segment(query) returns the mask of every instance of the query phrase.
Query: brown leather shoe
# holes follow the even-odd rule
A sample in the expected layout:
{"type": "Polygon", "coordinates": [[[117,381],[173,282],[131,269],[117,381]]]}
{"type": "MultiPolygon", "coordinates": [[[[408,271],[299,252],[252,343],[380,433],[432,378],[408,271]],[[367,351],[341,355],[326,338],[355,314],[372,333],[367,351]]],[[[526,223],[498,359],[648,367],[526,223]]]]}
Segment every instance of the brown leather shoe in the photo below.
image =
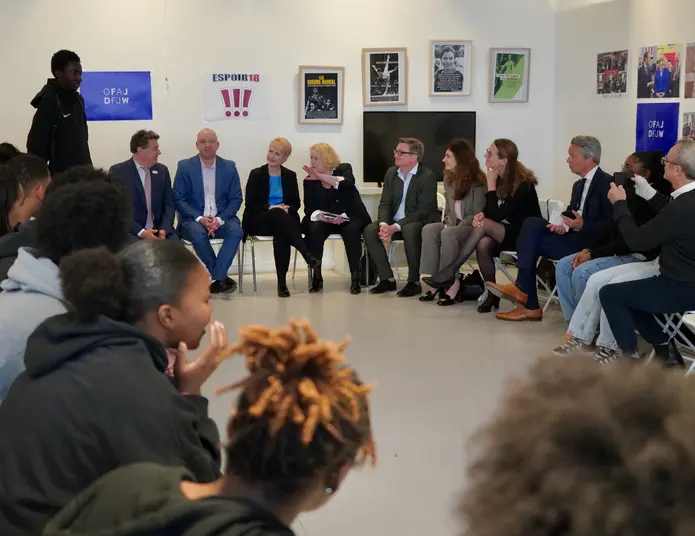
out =
{"type": "Polygon", "coordinates": [[[509,312],[504,312],[497,313],[496,317],[501,320],[517,322],[524,321],[541,321],[543,317],[543,312],[541,308],[534,310],[529,310],[524,307],[519,306],[509,312]]]}
{"type": "Polygon", "coordinates": [[[500,298],[516,303],[518,305],[523,306],[527,303],[528,295],[519,290],[520,289],[513,284],[499,285],[489,282],[486,285],[489,291],[500,298]]]}

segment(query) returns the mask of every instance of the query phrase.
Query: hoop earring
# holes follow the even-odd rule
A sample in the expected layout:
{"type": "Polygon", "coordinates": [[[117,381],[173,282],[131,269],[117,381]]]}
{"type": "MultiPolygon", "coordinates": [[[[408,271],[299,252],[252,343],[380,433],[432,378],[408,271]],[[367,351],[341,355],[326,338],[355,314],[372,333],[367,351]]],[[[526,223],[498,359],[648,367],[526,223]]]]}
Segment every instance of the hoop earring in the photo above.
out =
{"type": "Polygon", "coordinates": [[[330,495],[331,494],[334,492],[333,488],[327,487],[325,491],[326,491],[326,493],[330,495]]]}

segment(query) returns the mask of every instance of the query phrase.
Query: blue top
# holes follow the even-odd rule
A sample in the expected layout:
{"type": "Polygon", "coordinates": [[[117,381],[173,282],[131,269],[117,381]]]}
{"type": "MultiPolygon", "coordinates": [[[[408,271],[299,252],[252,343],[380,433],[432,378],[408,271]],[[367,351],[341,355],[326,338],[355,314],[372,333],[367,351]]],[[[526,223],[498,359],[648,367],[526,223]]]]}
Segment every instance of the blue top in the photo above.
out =
{"type": "Polygon", "coordinates": [[[283,192],[282,185],[281,176],[270,176],[269,194],[268,203],[269,206],[278,205],[282,204],[283,200],[283,192]]]}
{"type": "Polygon", "coordinates": [[[654,75],[654,93],[665,93],[667,97],[670,86],[670,72],[668,69],[664,69],[662,73],[658,69],[654,75]]]}

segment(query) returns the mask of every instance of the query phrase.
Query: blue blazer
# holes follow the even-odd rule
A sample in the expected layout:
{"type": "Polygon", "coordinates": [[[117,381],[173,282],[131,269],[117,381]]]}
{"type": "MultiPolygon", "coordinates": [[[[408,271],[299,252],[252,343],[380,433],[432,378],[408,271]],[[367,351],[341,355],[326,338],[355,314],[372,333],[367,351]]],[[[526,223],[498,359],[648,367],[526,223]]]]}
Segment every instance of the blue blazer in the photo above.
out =
{"type": "MultiPolygon", "coordinates": [[[[184,221],[191,220],[195,221],[198,217],[203,216],[205,200],[201,162],[199,155],[179,162],[175,177],[173,194],[175,207],[179,215],[179,225],[184,221]]],[[[216,173],[215,198],[217,209],[216,216],[226,222],[231,220],[239,222],[237,215],[243,201],[240,179],[235,163],[218,156],[216,162],[216,173]]]]}
{"type": "MultiPolygon", "coordinates": [[[[613,206],[607,196],[613,177],[602,170],[598,168],[590,184],[583,212],[584,224],[581,231],[593,236],[600,236],[609,230],[613,220],[613,206]]],[[[580,189],[580,182],[578,179],[573,186],[571,200],[568,210],[578,210],[581,202],[582,192],[580,189]]]]}
{"type": "MultiPolygon", "coordinates": [[[[174,233],[174,222],[175,214],[170,176],[168,168],[161,164],[155,164],[151,169],[153,225],[155,229],[165,231],[168,237],[174,233]]],[[[134,161],[132,158],[124,162],[115,165],[110,168],[109,173],[124,181],[131,195],[133,206],[133,220],[131,224],[131,233],[136,235],[145,227],[147,219],[147,208],[144,188],[134,161]]]]}

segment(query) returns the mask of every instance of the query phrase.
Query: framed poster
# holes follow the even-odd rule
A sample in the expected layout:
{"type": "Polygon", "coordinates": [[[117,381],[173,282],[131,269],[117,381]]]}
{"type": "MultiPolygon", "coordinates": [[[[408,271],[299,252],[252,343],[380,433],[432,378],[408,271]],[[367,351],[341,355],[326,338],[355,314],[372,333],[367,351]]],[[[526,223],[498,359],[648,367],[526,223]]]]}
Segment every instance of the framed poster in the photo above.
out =
{"type": "Polygon", "coordinates": [[[489,101],[496,103],[512,103],[527,102],[529,97],[529,81],[531,48],[490,48],[490,57],[489,101]]]}
{"type": "Polygon", "coordinates": [[[377,49],[362,49],[362,56],[363,106],[407,105],[407,48],[379,48],[377,49]]]}
{"type": "Polygon", "coordinates": [[[430,68],[429,77],[430,83],[429,92],[430,96],[465,96],[470,95],[471,79],[471,61],[472,41],[439,40],[430,42],[430,68]]]}
{"type": "Polygon", "coordinates": [[[678,140],[679,107],[680,103],[660,102],[662,103],[638,103],[637,108],[636,135],[636,151],[652,151],[659,150],[666,154],[675,145],[678,140]]]}
{"type": "Polygon", "coordinates": [[[695,98],[695,43],[689,43],[686,45],[685,58],[685,91],[684,98],[695,98]]]}
{"type": "Polygon", "coordinates": [[[298,124],[331,125],[343,125],[344,96],[344,67],[299,66],[298,81],[298,124]]]}
{"type": "Polygon", "coordinates": [[[624,96],[627,91],[627,74],[628,54],[627,50],[602,53],[597,55],[597,94],[607,96],[624,96]]]}
{"type": "Polygon", "coordinates": [[[695,113],[689,113],[684,113],[683,117],[682,138],[686,138],[695,140],[695,113]]]}
{"type": "Polygon", "coordinates": [[[662,44],[642,47],[638,58],[637,99],[668,98],[678,98],[680,94],[681,50],[682,44],[662,44]]]}

